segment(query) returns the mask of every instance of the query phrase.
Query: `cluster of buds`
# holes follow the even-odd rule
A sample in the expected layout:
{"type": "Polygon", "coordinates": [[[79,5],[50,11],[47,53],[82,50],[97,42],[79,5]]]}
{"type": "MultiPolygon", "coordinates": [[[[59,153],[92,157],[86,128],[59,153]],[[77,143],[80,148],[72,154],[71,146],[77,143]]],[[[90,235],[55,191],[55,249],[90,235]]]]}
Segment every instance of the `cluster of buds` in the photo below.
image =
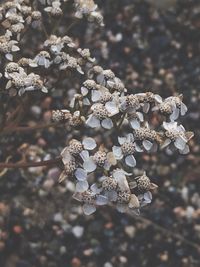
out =
{"type": "Polygon", "coordinates": [[[41,22],[41,16],[42,18],[41,12],[37,10],[33,10],[32,6],[29,3],[29,1],[21,0],[15,0],[11,1],[4,1],[6,2],[2,4],[0,11],[0,18],[1,24],[5,30],[7,36],[15,38],[20,41],[21,35],[25,30],[26,27],[30,25],[34,28],[36,28],[40,26],[41,22]]]}
{"type": "Polygon", "coordinates": [[[94,22],[101,26],[104,26],[103,19],[103,17],[97,9],[98,7],[93,0],[75,0],[75,5],[76,11],[75,15],[77,18],[81,18],[85,17],[87,18],[89,22],[94,22]]]}
{"type": "Polygon", "coordinates": [[[76,191],[73,197],[82,202],[85,214],[89,214],[93,213],[98,205],[103,205],[110,204],[115,205],[118,211],[123,212],[130,210],[138,212],[141,207],[151,202],[152,196],[150,192],[158,186],[152,183],[145,173],[138,177],[134,178],[134,170],[138,153],[145,153],[154,152],[165,147],[167,151],[173,152],[174,148],[183,155],[189,153],[188,141],[193,137],[193,132],[186,132],[183,126],[174,121],[178,115],[184,115],[187,109],[180,96],[167,97],[164,101],[161,96],[150,92],[135,94],[128,94],[127,90],[120,79],[110,70],[105,70],[98,66],[93,66],[88,73],[88,79],[84,81],[79,93],[75,95],[70,104],[70,108],[75,112],[79,111],[82,119],[82,134],[88,135],[81,141],[75,140],[71,140],[66,148],[60,153],[65,167],[63,173],[61,174],[60,181],[73,178],[76,180],[76,191]],[[152,128],[148,119],[150,112],[157,112],[157,116],[164,121],[156,128],[152,128]],[[99,132],[102,132],[102,127],[108,131],[103,135],[112,136],[112,140],[103,142],[99,141],[99,132]],[[162,106],[167,105],[171,107],[170,112],[163,112],[162,106]],[[93,137],[89,138],[90,133],[93,137]]]}

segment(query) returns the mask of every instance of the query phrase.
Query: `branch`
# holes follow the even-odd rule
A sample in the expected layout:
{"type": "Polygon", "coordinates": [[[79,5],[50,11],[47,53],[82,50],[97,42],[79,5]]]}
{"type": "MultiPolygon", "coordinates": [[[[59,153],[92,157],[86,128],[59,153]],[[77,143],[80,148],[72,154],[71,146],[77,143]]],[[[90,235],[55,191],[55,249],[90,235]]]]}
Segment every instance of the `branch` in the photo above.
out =
{"type": "Polygon", "coordinates": [[[200,245],[192,241],[187,239],[182,235],[169,230],[152,221],[149,219],[145,218],[141,216],[134,215],[134,214],[129,212],[128,214],[133,218],[138,221],[142,222],[146,224],[152,225],[155,229],[167,236],[169,236],[182,242],[196,249],[198,250],[196,251],[200,251],[200,245]]]}
{"type": "Polygon", "coordinates": [[[52,122],[54,123],[45,124],[41,124],[34,126],[8,126],[4,128],[0,134],[2,134],[14,132],[27,132],[36,130],[43,129],[51,127],[55,127],[59,126],[64,123],[62,122],[63,123],[59,122],[52,122]]]}
{"type": "Polygon", "coordinates": [[[11,163],[3,162],[5,163],[0,163],[0,169],[7,168],[12,168],[16,169],[19,168],[27,168],[32,167],[47,166],[54,165],[58,164],[62,162],[61,159],[61,157],[57,157],[57,158],[49,160],[37,162],[23,162],[11,163]]]}

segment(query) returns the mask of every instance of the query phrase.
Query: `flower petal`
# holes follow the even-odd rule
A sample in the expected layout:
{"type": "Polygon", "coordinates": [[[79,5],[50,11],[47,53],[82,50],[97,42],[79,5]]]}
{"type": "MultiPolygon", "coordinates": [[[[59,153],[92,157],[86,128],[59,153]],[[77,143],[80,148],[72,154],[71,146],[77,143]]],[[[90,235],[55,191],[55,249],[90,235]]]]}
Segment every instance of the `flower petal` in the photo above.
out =
{"type": "Polygon", "coordinates": [[[108,204],[108,198],[107,197],[102,195],[98,195],[96,198],[96,204],[99,205],[104,205],[108,204]]]}
{"type": "Polygon", "coordinates": [[[98,188],[96,183],[95,183],[91,185],[90,189],[91,189],[93,193],[98,194],[102,191],[100,188],[98,188]]]}
{"type": "Polygon", "coordinates": [[[96,165],[92,159],[90,158],[84,162],[83,165],[84,169],[88,172],[92,172],[96,169],[96,165]]]}
{"type": "Polygon", "coordinates": [[[89,150],[94,150],[92,149],[96,148],[97,145],[95,140],[94,139],[90,137],[85,137],[87,138],[84,138],[82,143],[84,148],[84,149],[89,150]]]}
{"type": "Polygon", "coordinates": [[[179,137],[177,137],[174,143],[175,147],[181,150],[183,150],[185,148],[186,142],[183,138],[179,137]]]}
{"type": "Polygon", "coordinates": [[[126,137],[118,137],[118,141],[120,145],[124,144],[126,141],[126,137]]]}
{"type": "Polygon", "coordinates": [[[184,149],[183,150],[179,150],[180,154],[183,154],[184,155],[189,153],[190,151],[189,146],[186,144],[184,149]]]}
{"type": "Polygon", "coordinates": [[[127,155],[129,156],[125,157],[125,162],[128,166],[133,167],[137,166],[136,165],[136,161],[133,155],[127,155]]]}
{"type": "Polygon", "coordinates": [[[103,128],[107,129],[111,129],[113,127],[113,123],[111,119],[109,118],[107,118],[103,120],[102,121],[101,123],[103,128]]]}
{"type": "Polygon", "coordinates": [[[94,205],[88,204],[84,204],[83,207],[83,211],[85,215],[90,215],[96,211],[96,207],[94,205]]]}
{"type": "Polygon", "coordinates": [[[76,178],[80,181],[83,181],[87,179],[87,173],[84,169],[80,168],[77,168],[74,174],[76,178]]]}
{"type": "Polygon", "coordinates": [[[153,144],[153,143],[148,140],[144,140],[142,143],[145,149],[148,151],[152,148],[153,144]]]}
{"type": "Polygon", "coordinates": [[[93,102],[96,102],[100,100],[101,94],[100,92],[96,90],[92,90],[91,94],[91,98],[93,102]]]}
{"type": "Polygon", "coordinates": [[[81,87],[81,93],[84,97],[85,96],[88,94],[88,89],[85,87],[81,87]]]}
{"type": "Polygon", "coordinates": [[[181,114],[183,117],[186,113],[188,109],[186,105],[183,103],[181,103],[181,114]]]}
{"type": "Polygon", "coordinates": [[[175,121],[179,116],[179,109],[175,107],[173,110],[173,112],[170,116],[170,120],[173,121],[175,121]]]}
{"type": "Polygon", "coordinates": [[[122,159],[123,157],[121,147],[115,146],[113,146],[112,149],[114,155],[116,159],[122,159]]]}
{"type": "Polygon", "coordinates": [[[92,114],[91,114],[86,121],[86,123],[89,127],[93,128],[100,127],[100,121],[92,114]]]}
{"type": "Polygon", "coordinates": [[[138,120],[136,119],[134,119],[130,121],[130,126],[131,124],[132,129],[136,129],[140,128],[140,124],[138,120]]]}
{"type": "Polygon", "coordinates": [[[110,113],[111,116],[113,116],[119,113],[119,109],[115,102],[114,101],[110,101],[106,103],[105,106],[106,110],[110,113]]]}
{"type": "Polygon", "coordinates": [[[148,103],[144,103],[143,108],[142,108],[144,113],[148,113],[148,112],[150,108],[150,104],[148,103]]]}
{"type": "Polygon", "coordinates": [[[77,181],[76,188],[76,192],[85,192],[87,189],[88,191],[89,185],[87,181],[79,181],[78,183],[77,181]]]}

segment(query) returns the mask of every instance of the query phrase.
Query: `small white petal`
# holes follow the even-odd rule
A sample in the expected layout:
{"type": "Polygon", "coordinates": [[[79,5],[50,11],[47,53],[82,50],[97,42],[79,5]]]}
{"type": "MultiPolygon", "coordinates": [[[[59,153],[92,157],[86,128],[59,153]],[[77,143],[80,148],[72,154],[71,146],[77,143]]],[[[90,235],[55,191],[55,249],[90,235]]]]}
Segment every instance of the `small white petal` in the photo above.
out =
{"type": "Polygon", "coordinates": [[[13,61],[13,55],[9,53],[8,52],[5,56],[9,61],[13,61]]]}
{"type": "Polygon", "coordinates": [[[83,98],[83,105],[88,106],[92,105],[91,104],[88,98],[83,98]]]}
{"type": "Polygon", "coordinates": [[[11,50],[14,52],[21,50],[20,49],[18,46],[14,45],[13,45],[11,50]]]}
{"type": "Polygon", "coordinates": [[[113,202],[114,200],[114,203],[117,199],[117,192],[113,190],[111,191],[107,191],[106,190],[105,195],[109,201],[113,202]]]}
{"type": "Polygon", "coordinates": [[[111,129],[113,127],[113,123],[111,119],[109,118],[105,118],[107,119],[102,120],[101,124],[103,128],[107,129],[111,129]]]}
{"type": "Polygon", "coordinates": [[[156,94],[155,95],[155,99],[158,103],[162,103],[162,97],[160,95],[156,94]]]}
{"type": "Polygon", "coordinates": [[[96,207],[94,205],[88,204],[84,204],[83,207],[83,211],[85,214],[86,215],[90,215],[96,211],[96,207]]]}
{"type": "Polygon", "coordinates": [[[137,115],[140,121],[143,122],[144,121],[144,117],[142,113],[140,112],[136,112],[137,115]]]}
{"type": "Polygon", "coordinates": [[[183,154],[184,155],[189,153],[190,151],[189,146],[186,144],[184,149],[183,150],[179,150],[180,154],[183,154]]]}
{"type": "Polygon", "coordinates": [[[98,194],[101,192],[101,189],[97,187],[97,184],[95,183],[91,185],[90,189],[91,189],[93,193],[98,194]]]}
{"type": "Polygon", "coordinates": [[[145,203],[151,203],[152,199],[152,195],[150,191],[147,192],[143,194],[145,195],[143,196],[145,203]]]}
{"type": "Polygon", "coordinates": [[[183,150],[185,148],[186,142],[183,138],[179,137],[177,138],[176,139],[174,143],[175,147],[181,150],[183,150]]]}
{"type": "Polygon", "coordinates": [[[130,126],[131,124],[132,129],[136,129],[140,128],[140,124],[138,120],[136,119],[134,119],[130,121],[130,126]]]}
{"type": "Polygon", "coordinates": [[[143,152],[143,148],[142,150],[135,142],[135,147],[137,152],[143,152]]]}
{"type": "Polygon", "coordinates": [[[128,133],[130,134],[127,134],[126,140],[127,139],[126,141],[130,142],[134,142],[134,137],[132,133],[128,133]]]}
{"type": "Polygon", "coordinates": [[[126,141],[126,137],[118,137],[118,141],[120,145],[124,144],[126,141]]]}
{"type": "Polygon", "coordinates": [[[102,195],[98,195],[96,198],[96,204],[99,205],[104,205],[108,204],[108,200],[107,197],[106,197],[102,195]]]}
{"type": "Polygon", "coordinates": [[[176,120],[179,116],[179,109],[175,107],[173,110],[173,112],[170,116],[170,120],[172,121],[176,120]]]}
{"type": "Polygon", "coordinates": [[[144,113],[148,113],[148,112],[150,108],[150,104],[148,103],[144,103],[143,107],[143,111],[144,113]]]}
{"type": "Polygon", "coordinates": [[[84,148],[84,149],[89,150],[94,150],[92,149],[96,148],[97,145],[95,140],[94,139],[90,137],[85,137],[87,138],[84,138],[82,143],[84,148]]]}
{"type": "Polygon", "coordinates": [[[76,192],[86,192],[84,191],[88,190],[89,186],[87,181],[79,181],[78,183],[77,181],[76,188],[76,192]]]}
{"type": "Polygon", "coordinates": [[[84,97],[85,96],[88,94],[88,89],[85,87],[81,87],[81,93],[84,97]]]}
{"type": "Polygon", "coordinates": [[[121,147],[115,146],[113,146],[112,149],[114,155],[116,159],[122,159],[123,157],[121,147]]]}
{"type": "Polygon", "coordinates": [[[83,181],[87,179],[87,173],[84,169],[80,168],[77,168],[74,174],[76,178],[80,181],[83,181]]]}
{"type": "Polygon", "coordinates": [[[145,149],[148,151],[152,148],[153,144],[153,143],[148,140],[144,140],[142,143],[145,149]]]}
{"type": "Polygon", "coordinates": [[[100,92],[96,90],[92,90],[91,97],[92,101],[95,102],[99,101],[101,96],[101,93],[100,92]]]}
{"type": "Polygon", "coordinates": [[[181,115],[184,116],[186,114],[187,110],[188,110],[186,105],[183,103],[181,103],[181,115]]]}
{"type": "Polygon", "coordinates": [[[105,85],[105,79],[103,74],[99,74],[96,79],[97,81],[97,83],[104,85],[105,85]]]}
{"type": "Polygon", "coordinates": [[[89,152],[87,150],[83,150],[80,154],[80,155],[83,160],[84,161],[88,159],[89,157],[89,152]]]}
{"type": "Polygon", "coordinates": [[[100,127],[100,122],[95,116],[91,115],[90,115],[86,121],[86,124],[92,128],[100,127]]]}
{"type": "Polygon", "coordinates": [[[90,158],[84,162],[83,165],[84,169],[89,172],[93,172],[96,168],[96,163],[95,165],[94,161],[90,158]]]}
{"type": "Polygon", "coordinates": [[[119,113],[119,109],[115,102],[114,101],[110,101],[106,103],[105,106],[106,110],[110,113],[111,116],[113,116],[119,113]]]}
{"type": "Polygon", "coordinates": [[[127,165],[131,167],[135,167],[136,163],[136,161],[133,155],[128,155],[130,156],[125,157],[125,162],[127,165]]]}

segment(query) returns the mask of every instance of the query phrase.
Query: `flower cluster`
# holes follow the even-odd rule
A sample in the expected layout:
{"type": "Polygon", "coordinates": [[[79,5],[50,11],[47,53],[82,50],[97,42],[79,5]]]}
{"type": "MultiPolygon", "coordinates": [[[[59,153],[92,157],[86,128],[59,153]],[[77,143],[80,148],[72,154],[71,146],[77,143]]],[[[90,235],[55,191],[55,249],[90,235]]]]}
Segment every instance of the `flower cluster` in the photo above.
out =
{"type": "Polygon", "coordinates": [[[118,211],[125,212],[129,209],[137,213],[139,212],[139,208],[151,202],[152,197],[150,191],[158,187],[153,183],[151,183],[149,178],[144,174],[138,177],[134,178],[132,173],[128,173],[123,170],[116,167],[116,161],[112,159],[114,158],[112,152],[103,151],[97,148],[97,144],[93,138],[87,137],[81,142],[73,138],[69,143],[69,144],[61,153],[63,163],[65,168],[60,177],[60,182],[66,179],[71,179],[73,176],[76,181],[76,191],[74,194],[74,198],[82,202],[84,213],[88,215],[93,213],[98,205],[104,205],[108,204],[115,205],[118,211]],[[95,180],[95,182],[90,187],[89,181],[95,180]],[[96,180],[96,171],[99,174],[96,180]],[[90,153],[95,150],[92,154],[90,153]]]}
{"type": "Polygon", "coordinates": [[[120,79],[110,70],[104,70],[99,66],[93,66],[88,73],[88,79],[84,81],[79,93],[75,95],[70,104],[70,109],[76,112],[79,110],[83,125],[83,130],[85,127],[87,136],[81,141],[72,139],[69,144],[61,153],[61,155],[65,168],[60,178],[60,181],[73,178],[77,180],[74,198],[82,202],[85,214],[89,214],[93,213],[98,205],[115,205],[118,211],[123,212],[130,210],[138,212],[141,207],[151,202],[152,197],[151,191],[157,187],[147,176],[145,172],[138,177],[134,177],[134,170],[138,153],[145,153],[154,152],[161,148],[167,148],[167,152],[171,151],[175,148],[182,154],[190,153],[188,143],[193,136],[193,132],[186,132],[183,126],[174,121],[179,115],[184,115],[187,109],[180,96],[169,97],[163,100],[161,96],[150,92],[134,94],[128,94],[127,90],[120,79]],[[157,112],[157,116],[163,119],[163,123],[155,128],[150,125],[149,116],[151,112],[157,112]],[[112,140],[108,142],[99,138],[98,133],[103,129],[108,131],[103,136],[112,136],[112,140]],[[170,106],[170,112],[163,112],[162,107],[166,105],[170,106]],[[89,134],[95,137],[88,137],[89,134]]]}

